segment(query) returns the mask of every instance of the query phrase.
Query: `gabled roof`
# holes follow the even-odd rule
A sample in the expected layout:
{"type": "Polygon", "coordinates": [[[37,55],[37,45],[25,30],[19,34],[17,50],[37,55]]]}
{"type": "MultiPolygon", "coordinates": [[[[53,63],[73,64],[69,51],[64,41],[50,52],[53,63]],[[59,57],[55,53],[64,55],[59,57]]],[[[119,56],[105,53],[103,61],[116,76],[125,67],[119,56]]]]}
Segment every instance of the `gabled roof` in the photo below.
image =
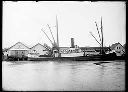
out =
{"type": "Polygon", "coordinates": [[[112,49],[110,50],[114,50],[114,48],[119,44],[124,48],[119,42],[118,43],[112,44],[110,48],[112,49]]]}
{"type": "Polygon", "coordinates": [[[31,49],[37,46],[38,45],[40,45],[44,47],[42,44],[38,43],[37,44],[31,47],[30,49],[31,49]]]}
{"type": "Polygon", "coordinates": [[[9,50],[18,44],[20,44],[26,47],[27,49],[13,49],[16,50],[25,50],[29,49],[29,47],[28,47],[22,43],[20,42],[18,42],[9,48],[7,49],[9,50]]]}
{"type": "Polygon", "coordinates": [[[43,45],[39,43],[37,43],[37,44],[30,48],[31,49],[37,46],[37,45],[41,45],[43,47],[48,50],[48,48],[47,48],[43,45]]]}

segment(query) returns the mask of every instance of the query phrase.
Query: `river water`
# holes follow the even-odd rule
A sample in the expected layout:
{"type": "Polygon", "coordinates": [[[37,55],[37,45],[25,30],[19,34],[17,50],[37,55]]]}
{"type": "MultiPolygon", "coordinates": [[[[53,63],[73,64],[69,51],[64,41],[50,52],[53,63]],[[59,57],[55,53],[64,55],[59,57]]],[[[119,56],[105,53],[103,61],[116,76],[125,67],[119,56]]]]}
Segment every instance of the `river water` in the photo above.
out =
{"type": "Polygon", "coordinates": [[[41,61],[43,62],[35,61],[36,62],[30,61],[17,61],[9,62],[3,61],[2,64],[2,86],[3,90],[16,91],[63,91],[124,91],[125,89],[125,61],[106,61],[109,63],[103,63],[100,65],[93,64],[99,61],[41,61]]]}

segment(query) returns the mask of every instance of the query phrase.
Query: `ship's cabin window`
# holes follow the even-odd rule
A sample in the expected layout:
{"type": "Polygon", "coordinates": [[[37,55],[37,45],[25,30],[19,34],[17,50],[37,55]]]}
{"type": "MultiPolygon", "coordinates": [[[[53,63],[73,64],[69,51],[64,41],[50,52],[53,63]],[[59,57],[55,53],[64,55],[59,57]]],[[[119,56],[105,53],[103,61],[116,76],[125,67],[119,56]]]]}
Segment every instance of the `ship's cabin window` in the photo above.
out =
{"type": "Polygon", "coordinates": [[[58,53],[58,51],[56,50],[54,50],[54,53],[58,53]]]}

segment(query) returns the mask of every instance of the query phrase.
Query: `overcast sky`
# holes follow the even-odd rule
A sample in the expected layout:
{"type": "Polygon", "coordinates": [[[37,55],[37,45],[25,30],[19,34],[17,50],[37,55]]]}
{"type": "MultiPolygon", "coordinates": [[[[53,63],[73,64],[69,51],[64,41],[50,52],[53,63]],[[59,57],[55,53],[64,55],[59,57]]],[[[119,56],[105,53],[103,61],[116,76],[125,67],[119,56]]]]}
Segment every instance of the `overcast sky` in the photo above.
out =
{"type": "Polygon", "coordinates": [[[89,32],[92,32],[93,34],[97,39],[99,42],[99,38],[95,23],[95,20],[97,23],[100,30],[101,24],[101,16],[102,16],[104,40],[104,46],[108,46],[114,43],[119,42],[123,45],[125,43],[126,39],[126,7],[125,2],[94,2],[86,1],[88,2],[68,1],[41,1],[37,2],[31,1],[20,1],[16,2],[6,1],[7,2],[3,2],[3,25],[2,34],[3,38],[2,42],[3,48],[12,46],[13,45],[18,42],[22,42],[28,46],[31,47],[36,44],[39,43],[43,44],[46,43],[51,47],[51,43],[45,35],[41,30],[43,28],[50,38],[51,39],[53,38],[52,37],[48,28],[47,24],[49,24],[56,40],[56,14],[58,19],[59,42],[59,43],[61,47],[70,47],[71,43],[70,39],[74,37],[75,43],[75,44],[81,47],[90,46],[99,46],[99,45],[91,35],[89,32]]]}

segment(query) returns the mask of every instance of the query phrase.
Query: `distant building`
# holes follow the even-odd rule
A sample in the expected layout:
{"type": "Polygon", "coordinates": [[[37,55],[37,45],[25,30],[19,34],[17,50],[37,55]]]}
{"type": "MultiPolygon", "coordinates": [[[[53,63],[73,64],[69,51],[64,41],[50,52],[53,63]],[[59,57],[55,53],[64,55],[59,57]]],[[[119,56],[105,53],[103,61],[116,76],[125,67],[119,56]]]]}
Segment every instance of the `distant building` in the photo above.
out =
{"type": "Polygon", "coordinates": [[[117,56],[123,56],[121,55],[125,54],[125,50],[123,46],[118,42],[119,43],[112,44],[110,48],[111,48],[111,52],[115,52],[117,56]]]}
{"type": "Polygon", "coordinates": [[[29,55],[33,56],[31,55],[35,56],[33,55],[37,56],[40,56],[49,55],[49,50],[46,48],[47,47],[43,45],[39,43],[35,45],[36,46],[31,47],[29,51],[29,55]]]}
{"type": "Polygon", "coordinates": [[[2,60],[6,60],[8,56],[8,48],[4,48],[3,50],[2,48],[2,60]]]}
{"type": "Polygon", "coordinates": [[[20,57],[27,56],[28,52],[30,49],[22,43],[21,42],[17,42],[17,43],[9,48],[8,49],[6,52],[6,55],[9,56],[16,57],[20,57]]]}
{"type": "Polygon", "coordinates": [[[8,48],[6,48],[2,49],[3,54],[2,52],[2,54],[6,56],[8,54],[7,50],[8,52],[8,48]]]}

